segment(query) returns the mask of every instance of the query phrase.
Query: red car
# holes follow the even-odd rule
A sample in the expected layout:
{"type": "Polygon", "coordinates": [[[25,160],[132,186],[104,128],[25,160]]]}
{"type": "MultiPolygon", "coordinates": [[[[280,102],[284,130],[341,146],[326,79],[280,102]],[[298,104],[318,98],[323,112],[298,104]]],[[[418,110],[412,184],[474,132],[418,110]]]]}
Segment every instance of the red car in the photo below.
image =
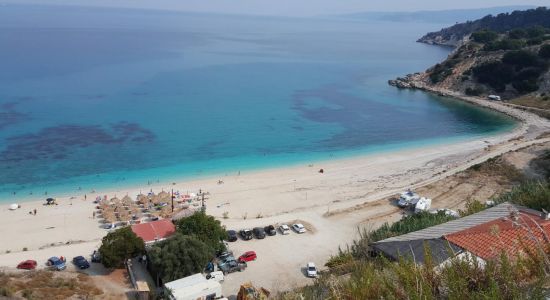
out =
{"type": "Polygon", "coordinates": [[[36,268],[37,264],[38,263],[34,260],[27,260],[18,264],[17,268],[20,269],[30,270],[34,270],[36,268]]]}
{"type": "Polygon", "coordinates": [[[240,256],[238,260],[242,262],[247,262],[251,261],[256,260],[257,256],[255,252],[253,251],[249,251],[240,256]]]}

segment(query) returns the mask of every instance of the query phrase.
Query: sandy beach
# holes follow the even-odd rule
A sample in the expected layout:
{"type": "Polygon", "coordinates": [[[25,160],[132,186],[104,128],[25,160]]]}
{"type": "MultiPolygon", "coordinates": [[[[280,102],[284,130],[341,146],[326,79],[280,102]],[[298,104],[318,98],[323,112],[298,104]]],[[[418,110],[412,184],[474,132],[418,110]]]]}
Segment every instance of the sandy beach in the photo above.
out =
{"type": "Polygon", "coordinates": [[[110,197],[128,195],[134,197],[142,190],[164,191],[171,190],[197,192],[201,189],[210,193],[206,201],[207,213],[219,218],[228,229],[238,229],[302,220],[311,230],[306,234],[247,242],[240,241],[229,246],[236,252],[255,249],[262,261],[251,265],[246,272],[229,275],[223,286],[226,293],[236,293],[239,284],[250,280],[269,289],[286,289],[309,282],[299,270],[307,261],[314,261],[321,267],[329,257],[356,237],[358,226],[374,226],[379,223],[399,218],[399,210],[382,199],[409,188],[416,188],[436,181],[461,171],[495,156],[531,145],[550,141],[544,134],[550,130],[550,122],[535,115],[500,103],[473,98],[463,100],[503,112],[521,121],[515,130],[500,135],[446,145],[438,145],[303,165],[250,172],[241,172],[197,180],[165,182],[143,187],[122,187],[116,190],[99,191],[84,198],[84,193],[57,199],[59,206],[45,206],[41,196],[20,203],[22,207],[15,211],[8,211],[9,203],[2,204],[0,211],[0,266],[12,270],[20,260],[35,259],[42,265],[48,257],[55,255],[67,256],[88,255],[99,246],[101,239],[107,232],[102,226],[101,220],[93,217],[94,206],[92,200],[98,195],[110,197]],[[37,208],[37,215],[28,213],[37,208]],[[264,270],[274,270],[267,274],[264,270]]]}

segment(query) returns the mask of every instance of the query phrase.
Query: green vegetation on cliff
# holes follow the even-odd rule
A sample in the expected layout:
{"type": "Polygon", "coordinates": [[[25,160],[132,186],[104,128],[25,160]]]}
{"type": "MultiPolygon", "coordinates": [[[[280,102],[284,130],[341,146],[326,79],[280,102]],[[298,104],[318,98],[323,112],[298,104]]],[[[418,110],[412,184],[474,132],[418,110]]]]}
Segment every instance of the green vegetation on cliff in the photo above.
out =
{"type": "Polygon", "coordinates": [[[482,30],[490,30],[499,33],[504,33],[512,30],[521,29],[526,29],[539,26],[550,28],[550,10],[544,7],[522,11],[515,11],[511,13],[504,13],[494,16],[490,15],[475,21],[471,21],[454,25],[436,32],[429,33],[418,40],[421,42],[450,45],[453,44],[452,41],[459,41],[473,33],[482,30]]]}

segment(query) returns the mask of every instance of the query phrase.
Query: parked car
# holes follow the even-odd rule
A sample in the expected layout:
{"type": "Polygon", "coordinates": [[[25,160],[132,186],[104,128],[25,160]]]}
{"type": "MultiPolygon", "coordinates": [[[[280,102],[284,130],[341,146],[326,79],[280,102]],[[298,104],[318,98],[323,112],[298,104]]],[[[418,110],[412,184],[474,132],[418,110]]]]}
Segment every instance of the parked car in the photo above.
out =
{"type": "Polygon", "coordinates": [[[253,230],[254,236],[258,239],[264,239],[266,236],[266,234],[263,228],[259,227],[255,227],[253,230]]]}
{"type": "Polygon", "coordinates": [[[231,260],[233,261],[229,261],[226,263],[219,265],[220,270],[222,271],[224,275],[238,271],[240,272],[246,269],[247,265],[246,262],[239,262],[235,260],[231,260]]]}
{"type": "Polygon", "coordinates": [[[231,260],[235,260],[234,255],[232,251],[225,251],[218,255],[218,261],[222,263],[226,263],[224,262],[231,260]]]}
{"type": "Polygon", "coordinates": [[[95,250],[94,251],[91,256],[91,259],[92,263],[101,263],[101,257],[99,251],[95,250]]]}
{"type": "Polygon", "coordinates": [[[283,224],[279,226],[279,231],[280,231],[282,235],[286,235],[290,234],[290,229],[288,225],[284,224],[283,224]]]}
{"type": "Polygon", "coordinates": [[[206,275],[206,279],[210,280],[214,280],[219,282],[223,282],[224,280],[224,273],[221,271],[216,271],[214,272],[210,272],[210,273],[206,275]]]}
{"type": "Polygon", "coordinates": [[[314,263],[313,262],[309,262],[306,267],[307,275],[307,277],[313,278],[317,277],[318,273],[317,274],[317,269],[314,263]]]}
{"type": "Polygon", "coordinates": [[[47,264],[49,266],[53,269],[59,271],[66,269],[66,266],[65,261],[58,257],[55,256],[48,259],[47,264]]]}
{"type": "Polygon", "coordinates": [[[88,261],[82,256],[78,256],[73,258],[73,264],[80,269],[86,269],[90,267],[90,265],[88,261]]]}
{"type": "Polygon", "coordinates": [[[22,262],[17,265],[17,269],[33,270],[36,268],[37,264],[38,263],[34,260],[27,260],[22,262]]]}
{"type": "Polygon", "coordinates": [[[240,235],[243,240],[251,240],[253,238],[253,234],[251,230],[249,229],[244,229],[240,231],[240,235]]]}
{"type": "Polygon", "coordinates": [[[237,233],[235,230],[228,230],[227,233],[227,241],[232,242],[234,242],[238,240],[237,233]]]}
{"type": "Polygon", "coordinates": [[[257,256],[255,252],[253,251],[248,251],[246,252],[240,256],[238,260],[241,262],[247,262],[252,261],[257,259],[257,256]]]}
{"type": "Polygon", "coordinates": [[[297,233],[301,234],[306,232],[306,230],[305,228],[302,224],[298,223],[297,223],[292,225],[292,229],[297,233]]]}
{"type": "Polygon", "coordinates": [[[276,235],[277,233],[275,227],[272,225],[268,225],[270,226],[266,226],[264,229],[267,234],[267,235],[272,236],[276,235]]]}

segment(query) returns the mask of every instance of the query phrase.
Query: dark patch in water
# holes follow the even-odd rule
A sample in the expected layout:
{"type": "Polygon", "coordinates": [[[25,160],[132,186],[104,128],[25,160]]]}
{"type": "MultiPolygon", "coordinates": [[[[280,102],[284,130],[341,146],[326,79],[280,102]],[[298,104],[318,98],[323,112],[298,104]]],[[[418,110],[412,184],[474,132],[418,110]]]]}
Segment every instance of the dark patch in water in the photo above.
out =
{"type": "Polygon", "coordinates": [[[1,104],[0,107],[0,129],[4,129],[6,127],[20,123],[29,118],[27,114],[20,112],[16,110],[16,107],[20,102],[28,100],[23,98],[18,100],[1,104]]]}
{"type": "Polygon", "coordinates": [[[337,85],[328,85],[315,89],[298,91],[293,95],[294,109],[298,110],[302,116],[309,120],[324,123],[338,123],[344,130],[321,142],[321,147],[332,149],[346,149],[373,144],[384,143],[388,141],[387,133],[392,133],[392,137],[396,133],[403,132],[403,139],[413,139],[424,136],[422,132],[404,132],[399,120],[411,117],[404,113],[397,111],[390,105],[381,102],[369,101],[345,92],[337,85]],[[314,107],[307,106],[314,99],[322,100],[325,105],[314,107]],[[373,124],[377,124],[376,128],[370,128],[373,124]]]}
{"type": "Polygon", "coordinates": [[[43,129],[39,132],[34,134],[26,134],[14,136],[6,139],[7,146],[0,154],[0,161],[7,163],[19,162],[25,160],[48,160],[46,159],[61,160],[66,158],[68,154],[79,148],[84,148],[96,145],[104,145],[123,144],[128,142],[149,143],[155,141],[155,135],[148,130],[141,127],[137,124],[122,122],[106,127],[95,125],[90,126],[74,125],[62,125],[43,129]]]}

